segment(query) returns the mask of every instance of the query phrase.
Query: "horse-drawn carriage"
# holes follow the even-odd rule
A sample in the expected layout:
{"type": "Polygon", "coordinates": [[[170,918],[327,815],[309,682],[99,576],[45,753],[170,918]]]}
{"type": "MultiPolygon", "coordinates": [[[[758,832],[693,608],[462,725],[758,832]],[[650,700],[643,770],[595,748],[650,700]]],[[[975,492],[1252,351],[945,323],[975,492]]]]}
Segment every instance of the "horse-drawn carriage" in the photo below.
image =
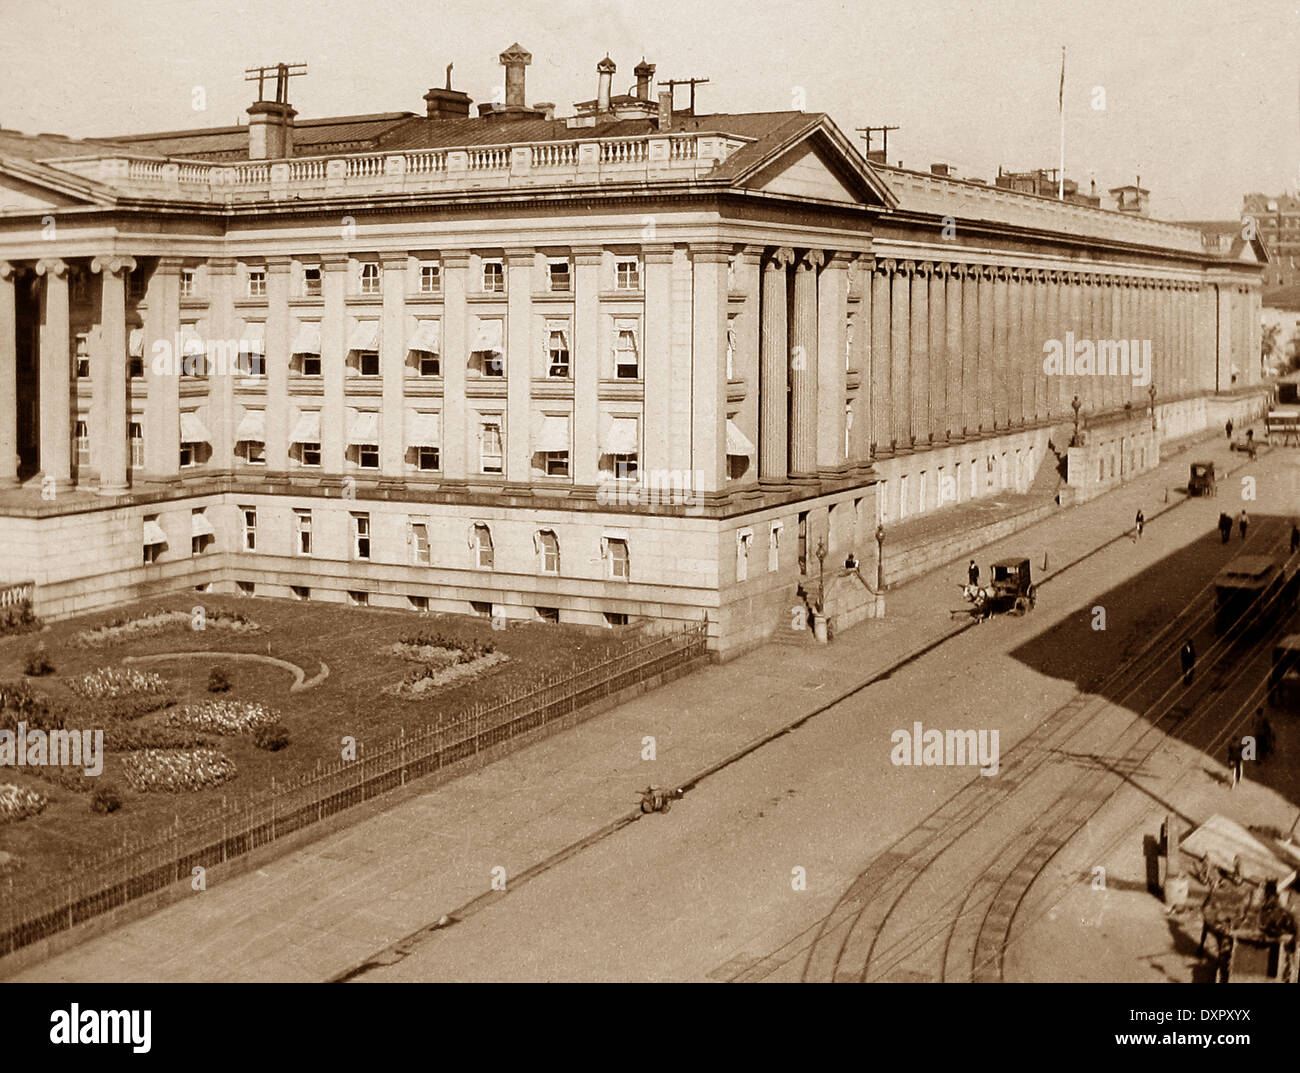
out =
{"type": "Polygon", "coordinates": [[[996,613],[1005,613],[1017,616],[1023,615],[1034,607],[1036,602],[1036,588],[1032,582],[1029,558],[1007,558],[993,563],[990,568],[991,578],[987,587],[969,583],[963,590],[964,598],[972,605],[970,611],[981,621],[996,613]]]}

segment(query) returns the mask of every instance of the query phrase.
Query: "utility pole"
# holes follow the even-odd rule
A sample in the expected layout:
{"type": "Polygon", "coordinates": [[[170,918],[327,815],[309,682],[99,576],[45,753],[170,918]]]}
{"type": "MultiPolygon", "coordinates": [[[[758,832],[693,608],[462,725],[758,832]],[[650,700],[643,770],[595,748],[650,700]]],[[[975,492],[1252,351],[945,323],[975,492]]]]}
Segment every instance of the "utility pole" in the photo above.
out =
{"type": "Polygon", "coordinates": [[[259,101],[264,100],[264,81],[269,74],[276,74],[276,103],[288,103],[288,78],[307,74],[307,67],[306,63],[280,63],[246,69],[246,81],[256,81],[258,85],[259,101]]]}
{"type": "Polygon", "coordinates": [[[662,82],[659,84],[667,86],[675,95],[675,87],[678,85],[690,85],[690,111],[692,115],[695,113],[695,89],[696,85],[708,83],[710,80],[706,78],[691,77],[691,78],[677,80],[675,79],[662,82]]]}
{"type": "Polygon", "coordinates": [[[885,158],[885,163],[888,164],[888,133],[902,128],[899,126],[869,126],[854,129],[862,136],[865,143],[867,155],[871,152],[871,142],[873,134],[878,133],[882,134],[882,152],[885,158]]]}

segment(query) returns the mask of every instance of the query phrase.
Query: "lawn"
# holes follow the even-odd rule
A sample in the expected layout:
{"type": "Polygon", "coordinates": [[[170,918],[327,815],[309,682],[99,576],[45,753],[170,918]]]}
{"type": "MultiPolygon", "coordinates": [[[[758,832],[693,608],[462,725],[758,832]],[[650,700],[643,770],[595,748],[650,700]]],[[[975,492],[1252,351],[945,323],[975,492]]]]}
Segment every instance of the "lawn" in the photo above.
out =
{"type": "MultiPolygon", "coordinates": [[[[102,668],[125,668],[162,675],[179,706],[218,699],[256,703],[277,710],[290,739],[287,747],[272,752],[257,746],[251,735],[215,735],[202,730],[203,742],[235,762],[237,777],[210,788],[187,793],[133,792],[126,778],[127,752],[107,752],[103,776],[87,780],[91,787],[111,783],[121,796],[122,808],[105,815],[91,812],[90,795],[58,786],[19,767],[0,767],[0,784],[11,783],[43,793],[50,802],[40,814],[0,825],[0,852],[12,856],[0,869],[0,895],[19,895],[69,873],[86,854],[120,844],[123,839],[141,840],[214,811],[225,802],[243,799],[341,758],[343,737],[355,738],[359,753],[398,734],[447,721],[472,704],[494,698],[612,650],[629,632],[541,623],[511,623],[506,630],[492,630],[490,621],[473,617],[193,593],[169,597],[62,621],[40,632],[0,638],[0,682],[23,680],[64,714],[67,728],[95,728],[106,713],[106,704],[76,695],[67,683],[102,668]],[[477,676],[452,680],[411,700],[385,692],[420,665],[402,655],[397,642],[416,635],[438,635],[460,642],[474,656],[491,644],[496,654],[477,676]],[[121,633],[91,648],[77,642],[77,635],[123,618],[135,619],[158,609],[188,611],[201,605],[210,619],[219,612],[238,613],[259,627],[256,631],[219,628],[215,622],[198,632],[186,620],[155,632],[121,633]],[[221,660],[220,651],[267,654],[300,666],[309,680],[328,664],[329,676],[316,687],[291,694],[292,673],[266,664],[221,660]],[[46,677],[24,678],[26,655],[40,642],[55,672],[46,677]],[[194,658],[123,664],[123,657],[169,652],[194,652],[194,658]],[[206,687],[214,665],[225,669],[230,691],[213,695],[206,687]]],[[[129,719],[129,727],[162,734],[172,708],[129,719]]]]}

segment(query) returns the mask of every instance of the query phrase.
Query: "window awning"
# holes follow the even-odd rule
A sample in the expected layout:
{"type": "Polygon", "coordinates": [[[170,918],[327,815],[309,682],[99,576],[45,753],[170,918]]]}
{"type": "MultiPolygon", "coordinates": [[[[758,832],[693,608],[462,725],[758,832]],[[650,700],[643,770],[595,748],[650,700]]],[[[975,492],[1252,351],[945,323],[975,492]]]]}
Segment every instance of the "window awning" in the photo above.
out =
{"type": "Polygon", "coordinates": [[[144,355],[144,328],[131,328],[129,335],[129,357],[134,358],[142,358],[144,355]]]}
{"type": "Polygon", "coordinates": [[[215,535],[215,530],[211,522],[207,519],[206,515],[200,512],[196,512],[191,514],[191,536],[196,537],[211,536],[215,535]]]}
{"type": "Polygon", "coordinates": [[[750,456],[754,453],[755,449],[752,443],[730,419],[726,423],[726,454],[730,456],[750,456]]]}
{"type": "Polygon", "coordinates": [[[497,319],[479,321],[471,349],[472,353],[490,353],[498,355],[503,353],[503,322],[497,319]]]}
{"type": "Polygon", "coordinates": [[[196,324],[184,324],[181,330],[181,342],[183,355],[204,353],[205,349],[204,344],[198,332],[196,324]]]}
{"type": "Polygon", "coordinates": [[[320,431],[320,411],[304,411],[300,415],[290,438],[290,442],[300,444],[321,442],[320,431]]]}
{"type": "Polygon", "coordinates": [[[237,429],[235,439],[236,443],[249,442],[265,443],[265,410],[245,410],[237,429]]]}
{"type": "Polygon", "coordinates": [[[418,322],[417,328],[407,348],[410,351],[417,351],[435,354],[440,353],[439,322],[430,320],[423,320],[418,322]]]}
{"type": "Polygon", "coordinates": [[[408,447],[438,447],[440,443],[440,415],[436,413],[415,413],[411,415],[407,443],[408,447]]]}
{"type": "Polygon", "coordinates": [[[292,349],[292,353],[300,354],[321,355],[321,330],[319,322],[303,322],[299,327],[292,349]]]}
{"type": "Polygon", "coordinates": [[[378,445],[379,439],[378,412],[356,412],[349,426],[348,445],[378,445]]]}
{"type": "Polygon", "coordinates": [[[265,322],[250,322],[245,324],[240,340],[240,352],[261,354],[265,353],[265,335],[266,327],[265,322]]]}
{"type": "Polygon", "coordinates": [[[534,452],[566,452],[570,451],[569,418],[564,415],[543,415],[536,420],[534,435],[534,452]]]}
{"type": "Polygon", "coordinates": [[[379,321],[358,321],[349,338],[347,350],[352,351],[374,351],[378,350],[379,321]]]}
{"type": "Polygon", "coordinates": [[[156,520],[146,520],[143,524],[143,543],[145,546],[156,545],[163,545],[167,544],[167,538],[165,533],[156,520]]]}
{"type": "Polygon", "coordinates": [[[602,453],[611,455],[620,454],[637,454],[639,450],[637,418],[605,416],[603,424],[600,445],[602,453]]]}
{"type": "Polygon", "coordinates": [[[210,443],[210,435],[196,413],[184,411],[181,415],[181,443],[210,443]]]}
{"type": "Polygon", "coordinates": [[[555,335],[559,337],[558,342],[560,347],[566,350],[570,349],[568,334],[568,322],[548,325],[546,344],[548,352],[551,346],[557,340],[554,340],[555,335]]]}

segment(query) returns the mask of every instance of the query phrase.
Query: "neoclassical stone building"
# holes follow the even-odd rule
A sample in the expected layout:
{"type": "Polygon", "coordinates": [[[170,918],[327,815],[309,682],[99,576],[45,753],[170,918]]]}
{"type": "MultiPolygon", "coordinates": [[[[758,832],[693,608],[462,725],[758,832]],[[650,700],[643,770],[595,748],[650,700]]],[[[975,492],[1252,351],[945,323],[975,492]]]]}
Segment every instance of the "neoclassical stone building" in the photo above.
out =
{"type": "Polygon", "coordinates": [[[641,616],[708,620],[716,649],[733,652],[787,625],[801,580],[853,554],[871,564],[877,527],[1001,489],[1045,487],[1076,420],[1115,428],[1120,468],[1097,479],[1105,485],[1156,461],[1159,442],[1205,426],[1207,398],[1257,380],[1261,248],[1134,216],[867,163],[827,116],[797,112],[695,115],[651,95],[652,65],[637,66],[637,91],[615,97],[609,57],[598,66],[598,94],[565,119],[524,101],[526,51],[506,50],[506,102],[478,108],[452,88],[429,90],[425,111],[299,121],[282,92],[249,108],[248,126],[80,141],[0,131],[0,519],[3,579],[36,581],[38,610],[52,616],[195,585],[229,592],[604,624],[641,616]],[[1133,375],[1045,374],[1045,343],[1076,339],[1150,341],[1149,385],[1133,375]],[[1128,426],[1153,408],[1159,431],[1147,443],[1128,426]]]}

